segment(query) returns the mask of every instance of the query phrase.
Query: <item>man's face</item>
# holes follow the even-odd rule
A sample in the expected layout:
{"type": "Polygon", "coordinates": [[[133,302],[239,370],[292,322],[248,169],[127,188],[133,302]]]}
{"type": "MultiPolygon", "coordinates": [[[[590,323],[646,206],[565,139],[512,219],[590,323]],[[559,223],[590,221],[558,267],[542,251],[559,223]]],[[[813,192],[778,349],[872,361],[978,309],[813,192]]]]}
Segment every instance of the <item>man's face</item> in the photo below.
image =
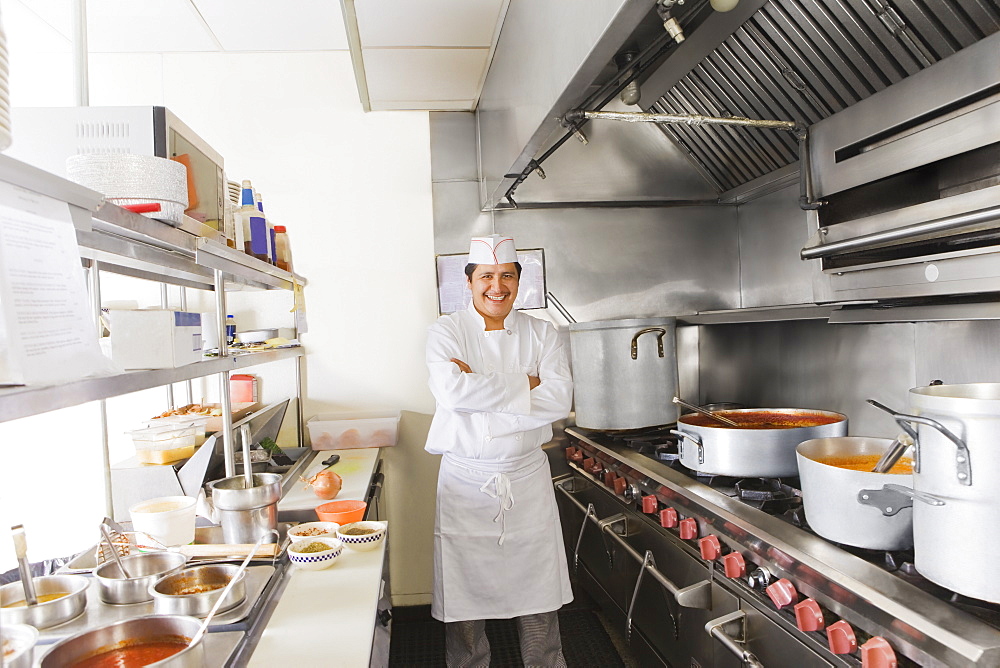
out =
{"type": "Polygon", "coordinates": [[[513,262],[499,265],[491,265],[481,264],[477,265],[470,279],[473,303],[477,311],[487,320],[493,319],[502,322],[512,309],[517,295],[519,282],[516,268],[513,262]]]}

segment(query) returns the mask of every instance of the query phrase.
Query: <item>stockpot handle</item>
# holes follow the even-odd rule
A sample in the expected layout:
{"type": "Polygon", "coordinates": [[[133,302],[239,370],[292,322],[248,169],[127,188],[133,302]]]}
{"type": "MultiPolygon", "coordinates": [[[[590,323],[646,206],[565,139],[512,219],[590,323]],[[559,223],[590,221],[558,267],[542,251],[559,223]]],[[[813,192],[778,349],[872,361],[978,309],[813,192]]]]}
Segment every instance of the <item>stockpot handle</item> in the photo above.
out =
{"type": "MultiPolygon", "coordinates": [[[[873,399],[868,399],[867,402],[873,406],[891,415],[902,429],[907,432],[919,447],[919,442],[916,429],[910,423],[916,423],[931,427],[953,442],[957,448],[956,459],[957,478],[959,483],[968,486],[972,484],[971,471],[971,462],[968,448],[964,441],[939,422],[930,418],[902,413],[893,410],[873,399]]],[[[919,451],[915,469],[919,474],[919,451]]]]}
{"type": "Polygon", "coordinates": [[[753,653],[745,649],[745,638],[746,612],[738,610],[710,621],[706,624],[705,629],[710,636],[715,638],[741,660],[742,665],[754,668],[765,668],[753,653]]]}
{"type": "Polygon", "coordinates": [[[584,524],[588,519],[598,525],[603,535],[608,535],[616,541],[624,548],[625,552],[641,563],[643,569],[647,571],[667,590],[672,594],[679,605],[690,608],[711,609],[711,584],[705,580],[683,588],[677,587],[672,581],[667,578],[624,540],[611,526],[625,519],[621,514],[605,520],[599,519],[590,507],[586,507],[573,496],[573,492],[566,489],[565,484],[574,479],[571,478],[554,483],[555,488],[562,492],[572,503],[585,513],[584,524]]]}
{"type": "Polygon", "coordinates": [[[644,334],[652,332],[658,332],[657,337],[657,341],[658,357],[664,358],[664,348],[663,339],[666,333],[665,328],[654,327],[639,330],[632,338],[630,347],[632,360],[637,360],[638,350],[638,338],[644,334]]]}
{"type": "Polygon", "coordinates": [[[670,429],[670,433],[679,437],[678,447],[679,455],[683,461],[683,443],[685,439],[689,439],[697,445],[698,449],[698,460],[699,464],[705,464],[705,457],[704,446],[702,441],[700,435],[693,433],[686,432],[674,429],[670,429]]]}

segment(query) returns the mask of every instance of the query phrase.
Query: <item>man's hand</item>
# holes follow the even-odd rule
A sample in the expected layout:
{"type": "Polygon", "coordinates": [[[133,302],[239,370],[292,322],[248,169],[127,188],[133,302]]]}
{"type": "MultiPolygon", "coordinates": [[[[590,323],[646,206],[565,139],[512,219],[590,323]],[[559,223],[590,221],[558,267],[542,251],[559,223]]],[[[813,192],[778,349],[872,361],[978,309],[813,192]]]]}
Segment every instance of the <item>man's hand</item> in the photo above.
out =
{"type": "Polygon", "coordinates": [[[459,359],[455,358],[451,358],[450,361],[456,364],[460,369],[464,373],[473,373],[470,367],[463,361],[459,359]]]}
{"type": "Polygon", "coordinates": [[[528,375],[529,385],[529,391],[540,385],[540,378],[535,376],[528,375]]]}

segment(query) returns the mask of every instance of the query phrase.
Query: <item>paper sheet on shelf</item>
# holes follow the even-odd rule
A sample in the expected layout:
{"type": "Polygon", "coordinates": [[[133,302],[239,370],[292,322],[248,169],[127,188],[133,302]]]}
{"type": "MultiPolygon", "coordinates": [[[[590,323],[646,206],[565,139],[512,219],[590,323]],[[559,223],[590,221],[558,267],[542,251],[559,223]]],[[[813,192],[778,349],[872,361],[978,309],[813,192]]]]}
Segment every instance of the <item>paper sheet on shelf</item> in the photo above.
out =
{"type": "Polygon", "coordinates": [[[23,384],[53,384],[98,374],[116,372],[115,367],[101,354],[71,214],[67,203],[0,181],[0,385],[23,384]]]}

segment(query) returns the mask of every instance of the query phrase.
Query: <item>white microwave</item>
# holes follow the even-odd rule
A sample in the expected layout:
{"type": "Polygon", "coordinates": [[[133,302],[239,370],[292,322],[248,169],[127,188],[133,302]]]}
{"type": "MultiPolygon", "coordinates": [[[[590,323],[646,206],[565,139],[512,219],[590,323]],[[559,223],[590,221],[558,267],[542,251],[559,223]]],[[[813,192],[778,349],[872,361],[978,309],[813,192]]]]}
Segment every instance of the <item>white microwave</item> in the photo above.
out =
{"type": "Polygon", "coordinates": [[[13,144],[6,154],[50,172],[66,177],[66,159],[72,155],[122,153],[172,158],[186,155],[197,201],[184,214],[218,231],[223,231],[224,209],[227,191],[223,157],[168,109],[161,106],[115,106],[111,107],[16,107],[12,109],[13,144]]]}

